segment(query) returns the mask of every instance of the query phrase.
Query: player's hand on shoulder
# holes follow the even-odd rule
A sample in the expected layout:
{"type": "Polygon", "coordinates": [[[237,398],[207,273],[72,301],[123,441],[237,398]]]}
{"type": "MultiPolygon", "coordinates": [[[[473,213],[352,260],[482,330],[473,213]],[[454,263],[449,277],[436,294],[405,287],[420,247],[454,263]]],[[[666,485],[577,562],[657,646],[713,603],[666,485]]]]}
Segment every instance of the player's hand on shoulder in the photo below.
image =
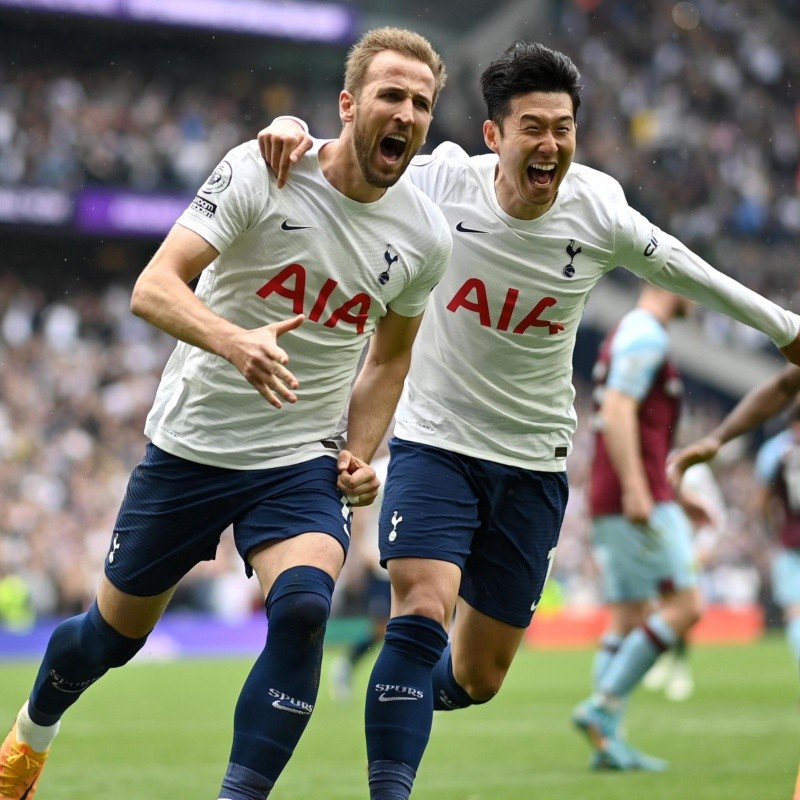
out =
{"type": "Polygon", "coordinates": [[[706,436],[672,453],[667,460],[667,476],[673,488],[678,489],[687,469],[695,464],[709,461],[715,457],[721,445],[720,440],[713,436],[706,436]]]}
{"type": "Polygon", "coordinates": [[[313,140],[296,120],[285,117],[279,117],[268,126],[260,131],[257,136],[260,151],[267,164],[277,176],[277,188],[282,188],[287,181],[291,165],[297,162],[312,146],[313,140]]]}
{"type": "Polygon", "coordinates": [[[337,483],[337,487],[342,494],[346,496],[351,506],[364,506],[372,504],[378,496],[380,483],[374,468],[347,450],[343,450],[339,452],[338,461],[339,477],[337,483]]]}
{"type": "Polygon", "coordinates": [[[293,391],[299,387],[299,382],[286,366],[289,361],[288,355],[278,344],[278,338],[285,333],[298,327],[305,319],[304,315],[298,315],[289,319],[251,330],[240,329],[232,338],[226,356],[270,404],[281,409],[283,400],[292,403],[296,402],[297,398],[293,391]]]}

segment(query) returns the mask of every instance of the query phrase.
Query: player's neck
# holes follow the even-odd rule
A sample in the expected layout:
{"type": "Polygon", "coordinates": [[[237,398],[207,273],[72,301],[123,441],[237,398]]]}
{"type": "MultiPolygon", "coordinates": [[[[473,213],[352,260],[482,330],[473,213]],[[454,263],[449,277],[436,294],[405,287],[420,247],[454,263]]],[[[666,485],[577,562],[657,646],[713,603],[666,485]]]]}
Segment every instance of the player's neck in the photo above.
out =
{"type": "Polygon", "coordinates": [[[385,194],[386,188],[373,186],[365,181],[353,149],[347,146],[340,138],[328,143],[321,148],[319,153],[320,167],[325,178],[339,192],[352,200],[363,203],[375,202],[385,194]]]}

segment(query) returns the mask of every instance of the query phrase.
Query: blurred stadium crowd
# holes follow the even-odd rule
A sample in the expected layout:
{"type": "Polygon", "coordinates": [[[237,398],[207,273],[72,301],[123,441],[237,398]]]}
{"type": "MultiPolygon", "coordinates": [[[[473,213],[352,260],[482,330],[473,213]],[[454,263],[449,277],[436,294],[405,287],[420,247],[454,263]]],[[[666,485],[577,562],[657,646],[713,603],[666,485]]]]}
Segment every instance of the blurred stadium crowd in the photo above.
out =
{"type": "MultiPolygon", "coordinates": [[[[579,116],[579,160],[609,172],[621,181],[633,206],[753,289],[796,309],[800,304],[797,264],[800,238],[800,96],[791,94],[800,84],[800,25],[791,0],[696,0],[695,4],[648,0],[566,0],[552,3],[553,29],[542,41],[571,55],[584,74],[584,101],[579,116]]],[[[0,578],[22,578],[36,616],[81,611],[92,597],[128,474],[142,454],[144,419],[172,342],[128,313],[131,281],[148,257],[143,245],[94,243],[80,281],[69,281],[53,255],[59,243],[40,251],[36,235],[14,234],[15,268],[0,270],[0,578]]],[[[72,191],[87,185],[193,192],[228,148],[251,137],[278,112],[303,115],[318,136],[334,135],[339,73],[315,84],[303,70],[296,77],[182,57],[172,63],[165,51],[129,52],[113,63],[93,59],[90,46],[81,57],[21,48],[18,62],[0,64],[0,186],[43,186],[72,191]]],[[[749,602],[767,595],[768,536],[753,509],[752,461],[744,445],[714,466],[728,505],[724,525],[698,537],[706,596],[710,602],[749,602]]],[[[596,569],[590,554],[583,492],[591,450],[588,385],[578,376],[580,426],[570,461],[571,500],[553,577],[567,603],[592,605],[598,601],[596,569]]],[[[255,601],[228,540],[216,561],[195,570],[174,603],[231,615],[247,612],[255,601]]],[[[483,112],[474,86],[458,85],[465,72],[445,92],[461,92],[474,105],[472,125],[448,118],[445,104],[430,139],[454,138],[474,153],[485,150],[479,136],[483,112]]],[[[689,400],[681,437],[688,440],[712,427],[723,411],[717,401],[696,392],[689,400]]],[[[707,314],[709,341],[734,340],[738,346],[761,348],[766,343],[724,320],[707,314]]]]}

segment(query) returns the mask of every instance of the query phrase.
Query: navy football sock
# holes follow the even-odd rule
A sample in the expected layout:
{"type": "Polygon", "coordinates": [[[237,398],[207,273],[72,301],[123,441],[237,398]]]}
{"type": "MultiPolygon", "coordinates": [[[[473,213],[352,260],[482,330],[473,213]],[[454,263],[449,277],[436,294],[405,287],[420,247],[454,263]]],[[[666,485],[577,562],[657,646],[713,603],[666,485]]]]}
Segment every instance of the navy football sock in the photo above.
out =
{"type": "Polygon", "coordinates": [[[434,700],[434,710],[453,710],[468,707],[477,703],[470,696],[456,681],[452,669],[451,645],[448,644],[441,657],[432,670],[432,680],[434,700]]]}
{"type": "Polygon", "coordinates": [[[369,768],[371,800],[404,800],[409,796],[413,780],[429,738],[433,714],[433,699],[431,672],[447,643],[447,634],[440,624],[424,616],[408,615],[390,620],[382,649],[376,661],[369,681],[365,712],[365,727],[369,768]]]}
{"type": "Polygon", "coordinates": [[[335,581],[326,572],[313,567],[301,566],[284,571],[278,576],[266,601],[268,632],[266,645],[256,661],[242,688],[234,715],[234,734],[229,766],[219,796],[235,800],[250,800],[256,789],[264,799],[289,760],[307,725],[317,697],[322,659],[324,635],[335,581]]]}
{"type": "Polygon", "coordinates": [[[51,636],[29,699],[28,712],[30,718],[35,724],[48,726],[55,724],[69,707],[78,700],[82,693],[111,668],[125,665],[141,648],[148,638],[132,639],[121,635],[103,619],[95,602],[86,613],[66,620],[57,627],[51,636]]]}

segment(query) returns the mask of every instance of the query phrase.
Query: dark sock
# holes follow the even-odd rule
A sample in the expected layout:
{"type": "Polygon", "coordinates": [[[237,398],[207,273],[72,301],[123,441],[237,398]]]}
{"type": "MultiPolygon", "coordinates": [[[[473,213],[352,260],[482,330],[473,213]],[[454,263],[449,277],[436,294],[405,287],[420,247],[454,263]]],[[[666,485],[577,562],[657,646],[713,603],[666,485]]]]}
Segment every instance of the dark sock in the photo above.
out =
{"type": "Polygon", "coordinates": [[[365,708],[365,727],[369,768],[371,800],[404,800],[409,797],[412,783],[429,738],[433,713],[433,697],[431,673],[447,643],[447,634],[440,624],[424,616],[408,615],[392,619],[388,624],[384,643],[371,674],[365,708]]]}
{"type": "Polygon", "coordinates": [[[110,669],[127,663],[145,644],[147,637],[132,639],[121,635],[103,619],[95,602],[86,613],[66,620],[56,628],[50,638],[29,699],[28,714],[34,723],[47,726],[55,724],[69,707],[77,701],[84,691],[110,669]]]}
{"type": "Polygon", "coordinates": [[[256,661],[242,688],[234,715],[234,734],[229,766],[223,781],[220,796],[232,800],[264,799],[289,760],[309,721],[318,693],[325,631],[334,583],[328,573],[314,567],[302,566],[287,570],[278,576],[266,601],[268,632],[266,645],[256,661]]]}
{"type": "Polygon", "coordinates": [[[432,680],[434,699],[434,710],[453,710],[468,707],[476,703],[460,685],[455,680],[452,669],[451,647],[449,643],[432,671],[432,680]]]}

